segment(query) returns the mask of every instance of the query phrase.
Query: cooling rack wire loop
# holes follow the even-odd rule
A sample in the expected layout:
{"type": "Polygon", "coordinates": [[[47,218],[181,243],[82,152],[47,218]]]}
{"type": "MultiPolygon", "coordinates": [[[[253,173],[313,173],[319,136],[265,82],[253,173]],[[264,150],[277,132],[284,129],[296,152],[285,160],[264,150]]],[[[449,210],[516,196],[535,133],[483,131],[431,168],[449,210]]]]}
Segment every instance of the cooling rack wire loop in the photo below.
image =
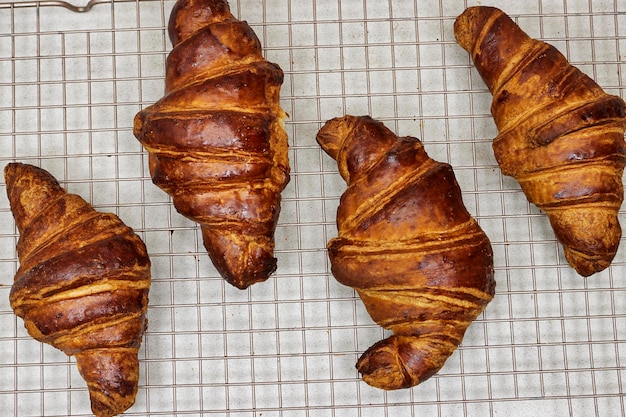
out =
{"type": "MultiPolygon", "coordinates": [[[[11,7],[59,7],[64,8],[73,12],[82,13],[89,12],[95,5],[106,3],[110,3],[114,0],[91,0],[84,5],[78,5],[74,3],[60,0],[27,1],[4,2],[0,2],[0,6],[11,7]]],[[[134,1],[132,0],[116,0],[119,1],[134,1]]]]}

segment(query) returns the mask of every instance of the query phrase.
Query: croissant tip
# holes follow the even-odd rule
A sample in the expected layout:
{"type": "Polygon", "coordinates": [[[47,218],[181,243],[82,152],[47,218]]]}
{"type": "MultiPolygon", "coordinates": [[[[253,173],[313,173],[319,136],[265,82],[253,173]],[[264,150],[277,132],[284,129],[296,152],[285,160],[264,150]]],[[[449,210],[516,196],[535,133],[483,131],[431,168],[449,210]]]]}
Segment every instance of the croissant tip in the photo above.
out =
{"type": "Polygon", "coordinates": [[[260,259],[255,259],[248,263],[248,267],[242,269],[237,271],[221,268],[217,268],[220,273],[228,283],[241,290],[244,290],[253,285],[268,280],[271,275],[277,270],[277,262],[276,258],[270,256],[260,259]]]}
{"type": "Polygon", "coordinates": [[[361,375],[364,382],[371,386],[386,390],[393,390],[407,388],[418,385],[421,381],[419,378],[409,372],[400,357],[398,343],[398,337],[392,336],[378,342],[369,348],[359,359],[356,365],[357,370],[361,375]]]}
{"type": "Polygon", "coordinates": [[[243,290],[254,284],[267,280],[277,269],[277,260],[273,255],[273,245],[270,238],[250,235],[233,231],[226,232],[218,230],[213,230],[207,227],[202,227],[204,245],[215,268],[226,281],[237,288],[243,290]]]}
{"type": "Polygon", "coordinates": [[[47,202],[61,195],[66,193],[65,189],[61,186],[55,177],[47,171],[39,167],[29,164],[17,162],[13,162],[6,165],[4,169],[6,191],[14,218],[18,229],[21,233],[36,213],[38,213],[47,202]]]}
{"type": "Polygon", "coordinates": [[[137,349],[131,348],[111,348],[101,349],[89,349],[79,352],[75,356],[79,372],[87,383],[89,392],[92,412],[98,417],[111,417],[121,414],[134,405],[138,388],[139,367],[137,349]]]}
{"type": "Polygon", "coordinates": [[[16,165],[21,164],[17,162],[10,162],[5,165],[4,172],[5,176],[13,170],[14,170],[16,165]]]}
{"type": "Polygon", "coordinates": [[[236,288],[240,290],[245,290],[255,284],[266,281],[269,277],[270,274],[264,274],[260,276],[254,276],[256,275],[242,277],[238,276],[229,276],[224,273],[220,274],[224,277],[227,282],[236,288]]]}
{"type": "Polygon", "coordinates": [[[133,406],[135,402],[135,398],[129,398],[125,403],[121,403],[117,404],[115,408],[111,408],[106,404],[101,403],[94,399],[91,399],[91,409],[93,414],[97,417],[114,417],[119,415],[123,413],[133,406]]]}
{"type": "Polygon", "coordinates": [[[504,13],[500,8],[492,6],[470,6],[463,11],[459,17],[463,16],[465,18],[469,19],[473,19],[484,18],[494,14],[495,13],[504,13]]]}
{"type": "Polygon", "coordinates": [[[476,38],[477,32],[480,31],[485,24],[486,20],[495,13],[504,14],[501,10],[495,7],[487,6],[472,6],[465,9],[456,19],[454,23],[454,33],[456,41],[461,47],[467,51],[471,51],[476,38]]]}
{"type": "Polygon", "coordinates": [[[212,22],[232,17],[228,1],[224,0],[178,0],[173,7],[168,24],[168,34],[173,45],[176,45],[189,37],[199,28],[212,22]]]}
{"type": "Polygon", "coordinates": [[[565,256],[567,261],[578,274],[585,278],[589,277],[608,268],[613,260],[614,254],[609,255],[606,257],[592,257],[570,249],[565,248],[565,256]]]}
{"type": "Polygon", "coordinates": [[[140,139],[143,135],[143,131],[144,121],[145,110],[142,110],[136,114],[133,120],[133,134],[136,138],[140,139]]]}
{"type": "Polygon", "coordinates": [[[19,163],[11,162],[7,164],[6,164],[3,171],[5,182],[7,186],[7,188],[10,188],[14,177],[15,177],[15,172],[17,169],[19,163]]]}
{"type": "Polygon", "coordinates": [[[59,182],[50,173],[42,168],[38,167],[34,165],[20,162],[10,162],[5,165],[4,172],[5,179],[7,183],[14,179],[18,179],[26,175],[57,184],[59,182]]]}
{"type": "Polygon", "coordinates": [[[317,133],[316,138],[317,142],[328,155],[337,160],[340,151],[346,138],[359,124],[378,124],[379,122],[368,115],[357,116],[351,115],[345,115],[329,119],[317,133]]]}
{"type": "Polygon", "coordinates": [[[336,160],[341,146],[342,138],[339,132],[340,127],[346,122],[349,116],[345,116],[341,117],[336,117],[327,121],[318,132],[316,136],[316,139],[318,143],[327,154],[332,158],[336,160]]]}
{"type": "Polygon", "coordinates": [[[10,162],[5,165],[4,170],[4,175],[7,186],[16,178],[20,177],[19,171],[27,170],[31,170],[30,166],[34,168],[35,167],[30,165],[19,162],[10,162]]]}

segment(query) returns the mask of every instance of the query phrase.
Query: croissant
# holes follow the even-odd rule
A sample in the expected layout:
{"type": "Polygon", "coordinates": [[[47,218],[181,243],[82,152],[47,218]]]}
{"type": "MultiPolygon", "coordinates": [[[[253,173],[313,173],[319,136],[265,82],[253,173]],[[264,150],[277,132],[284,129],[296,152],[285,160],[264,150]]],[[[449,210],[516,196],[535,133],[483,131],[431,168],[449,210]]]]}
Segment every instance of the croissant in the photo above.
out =
{"type": "Polygon", "coordinates": [[[144,244],[131,228],[125,225],[114,214],[98,212],[78,195],[67,193],[49,172],[31,165],[19,163],[9,163],[4,171],[9,201],[20,235],[17,246],[20,265],[10,292],[10,304],[16,315],[22,318],[29,334],[38,341],[49,344],[76,358],[78,369],[88,386],[93,414],[99,417],[113,416],[122,413],[134,404],[138,386],[139,373],[138,352],[147,323],[146,313],[150,283],[150,261],[144,244]]]}
{"type": "Polygon", "coordinates": [[[419,140],[412,137],[398,137],[381,123],[367,116],[347,116],[328,120],[317,135],[318,144],[338,163],[339,172],[349,186],[341,198],[337,214],[338,237],[331,239],[327,245],[332,273],[339,282],[355,289],[373,320],[382,327],[392,331],[393,335],[373,345],[361,356],[356,365],[365,382],[372,386],[388,390],[415,386],[436,373],[461,342],[467,328],[493,298],[495,289],[492,249],[488,238],[464,206],[460,189],[450,165],[435,161],[428,156],[419,140]]]}
{"type": "Polygon", "coordinates": [[[549,44],[529,38],[502,10],[491,7],[470,7],[455,20],[454,29],[457,43],[470,53],[476,67],[493,96],[491,111],[499,133],[493,143],[494,153],[503,174],[514,177],[519,183],[528,200],[546,213],[557,239],[563,246],[566,260],[581,275],[587,277],[608,267],[616,254],[621,236],[618,213],[623,200],[622,176],[626,157],[624,134],[626,127],[625,102],[619,97],[606,94],[592,79],[570,64],[560,52],[549,44]]]}
{"type": "Polygon", "coordinates": [[[281,192],[289,181],[289,169],[287,136],[284,126],[285,113],[280,106],[279,95],[284,75],[279,66],[264,59],[258,38],[247,23],[234,18],[225,0],[180,0],[174,5],[169,22],[169,36],[174,46],[167,59],[165,95],[159,101],[139,112],[134,119],[134,134],[149,154],[149,167],[153,182],[171,196],[178,212],[201,225],[204,244],[215,267],[228,282],[241,289],[268,278],[276,269],[274,234],[280,210],[281,192]]]}

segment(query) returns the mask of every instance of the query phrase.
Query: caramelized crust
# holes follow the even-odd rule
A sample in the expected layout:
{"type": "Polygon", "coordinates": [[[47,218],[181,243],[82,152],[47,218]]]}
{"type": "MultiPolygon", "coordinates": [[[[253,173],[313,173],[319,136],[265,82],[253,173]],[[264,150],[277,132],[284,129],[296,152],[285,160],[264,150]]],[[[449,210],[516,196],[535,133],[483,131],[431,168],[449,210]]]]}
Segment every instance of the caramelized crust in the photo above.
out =
{"type": "Polygon", "coordinates": [[[357,367],[366,383],[387,390],[415,386],[436,373],[460,343],[467,328],[483,310],[493,297],[495,289],[492,249],[488,238],[464,206],[460,190],[450,165],[435,161],[428,156],[419,140],[411,137],[398,137],[381,123],[367,116],[346,116],[328,121],[316,136],[320,145],[338,164],[338,169],[349,186],[342,196],[337,214],[338,236],[328,243],[328,251],[334,276],[339,282],[356,290],[373,320],[383,327],[392,331],[394,335],[377,343],[365,352],[358,361],[357,367]]]}
{"type": "Polygon", "coordinates": [[[34,339],[51,345],[76,358],[78,369],[88,385],[93,413],[99,417],[113,416],[121,413],[134,404],[139,380],[138,350],[147,324],[146,314],[150,281],[150,261],[144,244],[131,228],[123,224],[114,214],[96,212],[82,197],[67,193],[50,173],[34,166],[18,163],[9,163],[4,170],[9,201],[20,235],[17,247],[20,264],[10,294],[10,302],[15,314],[24,319],[25,328],[34,339]]]}
{"type": "Polygon", "coordinates": [[[283,82],[283,73],[279,66],[264,60],[260,42],[248,24],[233,17],[225,0],[178,0],[170,15],[169,34],[174,47],[167,59],[165,96],[136,115],[133,133],[149,153],[149,166],[153,182],[173,197],[174,206],[183,215],[200,224],[205,246],[216,268],[228,282],[241,289],[268,278],[276,269],[274,234],[280,210],[281,193],[289,180],[288,144],[284,123],[286,115],[279,103],[280,88],[283,82]]]}
{"type": "Polygon", "coordinates": [[[458,44],[469,52],[477,69],[493,96],[491,111],[499,133],[493,143],[494,153],[503,173],[517,179],[529,201],[546,212],[557,238],[563,245],[566,259],[579,274],[586,277],[607,268],[616,254],[621,236],[618,213],[623,200],[622,175],[626,158],[624,135],[626,127],[626,105],[620,97],[607,94],[592,79],[570,64],[556,48],[544,42],[530,38],[503,12],[495,7],[469,7],[455,22],[455,34],[458,44]]]}

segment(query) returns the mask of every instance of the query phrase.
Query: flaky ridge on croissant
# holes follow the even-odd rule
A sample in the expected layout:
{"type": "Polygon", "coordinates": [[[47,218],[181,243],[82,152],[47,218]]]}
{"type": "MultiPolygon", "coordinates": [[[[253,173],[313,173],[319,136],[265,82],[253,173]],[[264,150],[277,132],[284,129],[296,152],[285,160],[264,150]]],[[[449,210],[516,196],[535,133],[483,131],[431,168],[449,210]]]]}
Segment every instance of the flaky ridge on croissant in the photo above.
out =
{"type": "Polygon", "coordinates": [[[570,64],[556,48],[544,42],[530,38],[502,11],[496,8],[479,6],[466,9],[455,21],[454,30],[458,44],[469,52],[477,69],[493,96],[491,112],[499,132],[493,143],[494,152],[503,174],[514,177],[519,183],[528,200],[546,213],[557,238],[563,246],[566,259],[579,274],[586,277],[607,268],[616,254],[621,236],[618,213],[623,200],[622,176],[626,157],[624,134],[626,127],[625,103],[620,97],[607,94],[592,79],[570,64]]]}
{"type": "Polygon", "coordinates": [[[49,344],[75,357],[79,372],[86,382],[89,390],[92,412],[99,417],[108,417],[122,413],[134,404],[138,388],[139,374],[138,350],[147,325],[146,313],[151,279],[149,259],[144,242],[114,214],[98,212],[78,195],[67,193],[50,173],[32,165],[9,162],[4,171],[9,201],[20,234],[16,249],[20,263],[10,294],[10,304],[16,315],[22,318],[29,334],[38,341],[49,344]]]}
{"type": "Polygon", "coordinates": [[[264,59],[260,42],[248,23],[235,19],[225,0],[180,0],[174,5],[169,22],[169,36],[174,46],[167,59],[165,96],[135,116],[134,133],[149,154],[149,166],[153,182],[173,197],[173,202],[178,212],[200,224],[205,246],[217,270],[231,284],[241,289],[268,278],[276,269],[274,234],[280,210],[281,192],[289,181],[288,140],[284,125],[285,113],[280,106],[279,96],[284,74],[279,66],[264,59]]]}
{"type": "Polygon", "coordinates": [[[366,383],[379,388],[390,390],[415,386],[435,374],[461,342],[466,330],[493,298],[495,289],[492,248],[488,238],[464,206],[460,189],[450,165],[435,161],[428,156],[419,140],[412,137],[398,137],[381,123],[368,116],[346,116],[328,121],[317,134],[317,142],[338,164],[339,172],[349,186],[341,197],[337,215],[338,237],[327,243],[332,273],[339,282],[356,290],[373,320],[384,328],[392,331],[393,335],[373,345],[358,359],[357,368],[366,383]]]}

